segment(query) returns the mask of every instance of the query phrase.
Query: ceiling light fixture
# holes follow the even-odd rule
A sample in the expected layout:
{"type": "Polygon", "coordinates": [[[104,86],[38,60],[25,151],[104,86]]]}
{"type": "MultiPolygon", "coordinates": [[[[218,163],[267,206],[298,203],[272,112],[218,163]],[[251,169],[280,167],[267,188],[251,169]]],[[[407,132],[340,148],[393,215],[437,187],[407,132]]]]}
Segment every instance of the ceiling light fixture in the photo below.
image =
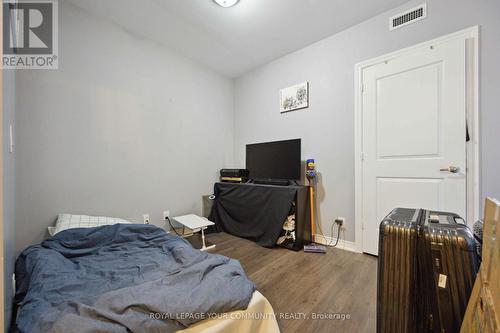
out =
{"type": "Polygon", "coordinates": [[[238,0],[212,0],[216,3],[221,6],[225,8],[231,7],[235,5],[240,1],[238,0]]]}

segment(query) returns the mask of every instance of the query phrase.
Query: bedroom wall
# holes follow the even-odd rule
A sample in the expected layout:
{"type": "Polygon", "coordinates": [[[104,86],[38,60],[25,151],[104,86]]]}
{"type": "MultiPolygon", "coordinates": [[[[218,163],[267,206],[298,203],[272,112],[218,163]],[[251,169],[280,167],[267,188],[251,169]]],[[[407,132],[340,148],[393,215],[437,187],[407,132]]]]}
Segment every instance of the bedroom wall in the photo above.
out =
{"type": "Polygon", "coordinates": [[[387,29],[390,16],[419,4],[423,1],[411,1],[407,5],[397,8],[272,62],[237,79],[235,86],[235,166],[244,167],[245,144],[249,143],[301,137],[303,141],[303,159],[316,158],[318,170],[321,174],[319,193],[320,203],[319,216],[324,233],[329,237],[331,222],[338,215],[346,218],[346,231],[342,238],[354,242],[354,64],[393,51],[448,34],[475,25],[480,25],[480,66],[481,178],[482,201],[486,195],[500,197],[500,152],[498,148],[500,117],[500,86],[497,81],[500,74],[500,18],[500,2],[496,0],[428,0],[428,18],[417,23],[391,32],[387,29]],[[310,81],[310,109],[283,114],[279,114],[279,89],[304,81],[310,81]]]}
{"type": "Polygon", "coordinates": [[[154,224],[162,225],[162,212],[168,208],[172,216],[201,212],[201,195],[211,193],[220,168],[231,166],[233,161],[233,81],[204,68],[160,45],[139,38],[101,18],[89,16],[86,12],[64,1],[59,1],[59,50],[60,70],[19,70],[17,81],[16,182],[16,222],[15,239],[17,251],[46,237],[46,228],[54,223],[58,213],[94,214],[120,217],[142,223],[142,213],[149,213],[154,224]]]}
{"type": "Polygon", "coordinates": [[[4,276],[3,280],[4,286],[4,317],[5,321],[4,326],[6,332],[7,330],[12,311],[12,297],[13,293],[11,279],[14,269],[16,256],[15,237],[14,201],[15,185],[14,187],[15,165],[14,154],[9,153],[9,124],[14,124],[15,96],[15,71],[9,70],[2,70],[3,80],[3,145],[2,149],[3,157],[3,221],[4,271],[3,269],[4,276]]]}

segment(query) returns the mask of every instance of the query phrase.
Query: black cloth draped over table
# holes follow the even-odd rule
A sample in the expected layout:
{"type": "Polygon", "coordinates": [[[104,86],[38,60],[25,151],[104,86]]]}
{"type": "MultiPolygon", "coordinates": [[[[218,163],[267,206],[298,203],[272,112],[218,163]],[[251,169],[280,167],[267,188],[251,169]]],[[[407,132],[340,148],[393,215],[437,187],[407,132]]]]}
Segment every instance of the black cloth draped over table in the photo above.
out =
{"type": "Polygon", "coordinates": [[[215,183],[214,188],[215,199],[209,219],[215,223],[214,231],[219,232],[226,232],[230,234],[251,240],[264,247],[274,247],[281,232],[283,224],[289,213],[296,196],[299,186],[281,186],[249,184],[221,183],[215,183]]]}

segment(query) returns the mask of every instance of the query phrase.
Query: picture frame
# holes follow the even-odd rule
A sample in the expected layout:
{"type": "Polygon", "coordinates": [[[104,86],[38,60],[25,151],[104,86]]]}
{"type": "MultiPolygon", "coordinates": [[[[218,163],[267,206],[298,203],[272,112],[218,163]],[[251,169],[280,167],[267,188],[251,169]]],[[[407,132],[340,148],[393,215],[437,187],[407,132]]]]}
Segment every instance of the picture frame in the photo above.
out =
{"type": "Polygon", "coordinates": [[[295,85],[280,89],[280,113],[284,113],[298,110],[308,108],[309,106],[309,82],[306,81],[295,85]]]}

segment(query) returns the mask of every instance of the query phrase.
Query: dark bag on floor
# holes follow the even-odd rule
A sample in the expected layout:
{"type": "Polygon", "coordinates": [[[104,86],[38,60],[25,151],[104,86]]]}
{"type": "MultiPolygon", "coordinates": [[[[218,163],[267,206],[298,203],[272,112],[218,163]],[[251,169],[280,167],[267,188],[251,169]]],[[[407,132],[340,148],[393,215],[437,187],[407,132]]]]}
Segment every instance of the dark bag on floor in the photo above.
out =
{"type": "Polygon", "coordinates": [[[482,249],[483,229],[483,220],[477,220],[473,225],[473,232],[474,238],[476,242],[476,251],[478,255],[480,262],[482,259],[482,249]]]}

